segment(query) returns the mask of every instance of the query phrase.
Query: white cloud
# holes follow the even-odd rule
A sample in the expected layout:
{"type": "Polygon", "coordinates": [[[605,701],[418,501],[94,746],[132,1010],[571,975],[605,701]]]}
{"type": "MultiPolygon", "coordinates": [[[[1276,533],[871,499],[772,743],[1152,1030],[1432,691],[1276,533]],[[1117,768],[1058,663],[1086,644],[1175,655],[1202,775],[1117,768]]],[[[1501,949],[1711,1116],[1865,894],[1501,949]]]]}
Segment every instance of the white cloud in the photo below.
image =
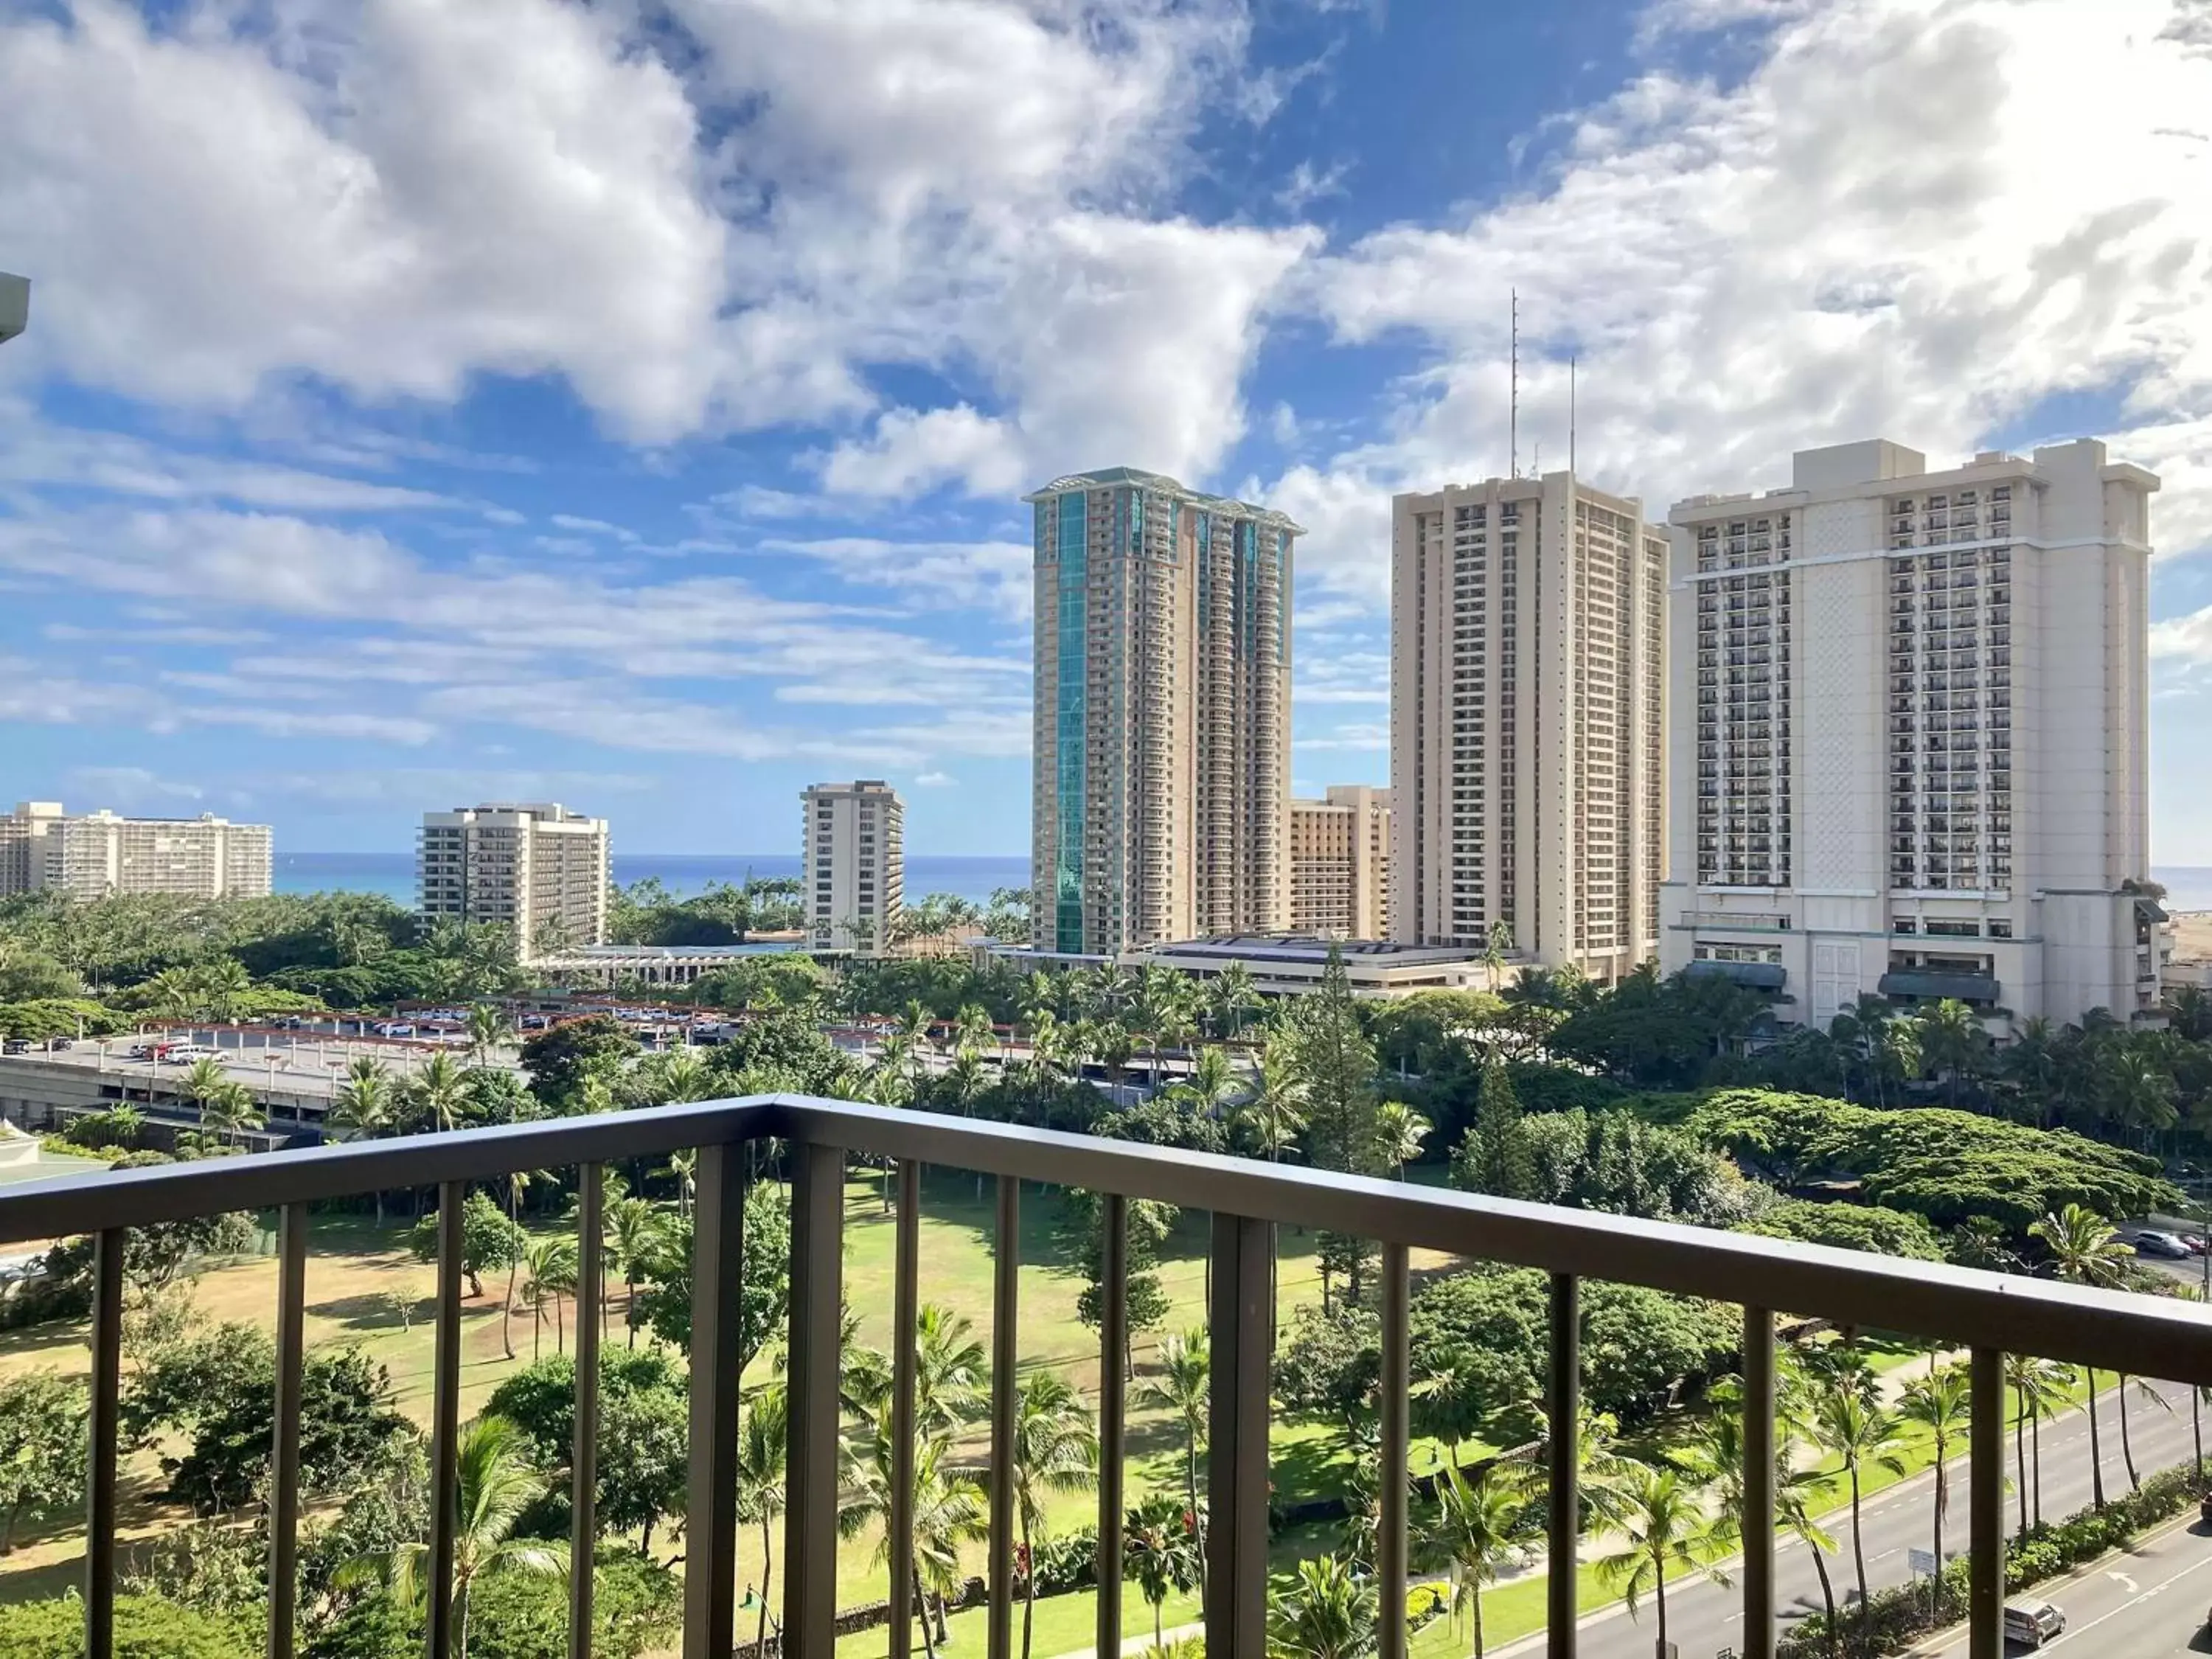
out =
{"type": "Polygon", "coordinates": [[[1547,466],[1566,458],[1566,351],[1579,350],[1579,470],[1661,514],[1680,494],[1780,483],[1792,448],[1883,434],[1942,458],[1962,456],[2056,396],[2118,393],[2129,410],[2114,452],[2168,471],[2155,521],[2162,544],[2179,550],[2212,537],[2205,423],[2212,398],[2212,154],[2179,136],[2212,101],[2212,63],[2159,40],[2166,0],[2115,0],[2090,9],[2055,0],[1960,0],[1934,14],[1917,0],[1860,0],[1809,8],[1701,0],[1669,8],[1680,27],[1753,19],[1770,25],[1762,62],[1728,87],[1656,70],[1568,121],[1566,144],[1536,189],[1479,209],[1452,227],[1394,226],[1314,266],[1308,292],[1345,343],[1412,337],[1428,360],[1395,388],[1381,436],[1258,488],[1315,532],[1301,549],[1302,574],[1380,609],[1387,594],[1388,495],[1505,471],[1507,289],[1518,287],[1522,324],[1522,464],[1540,441],[1547,466]]]}
{"type": "Polygon", "coordinates": [[[1032,547],[1024,544],[997,542],[957,544],[893,541],[864,537],[807,540],[769,539],[759,544],[763,555],[795,555],[819,562],[851,586],[898,594],[931,608],[981,609],[1012,621],[1026,621],[1030,614],[1034,592],[1032,547]]]}
{"type": "Polygon", "coordinates": [[[913,781],[917,787],[939,787],[951,786],[957,782],[957,779],[945,772],[933,770],[915,774],[913,781]]]}
{"type": "Polygon", "coordinates": [[[82,766],[70,768],[65,777],[71,790],[98,798],[100,805],[137,807],[150,803],[199,802],[205,799],[208,790],[198,784],[165,778],[149,769],[132,766],[82,766]]]}
{"type": "Polygon", "coordinates": [[[0,220],[39,253],[40,328],[17,355],[89,384],[166,402],[258,413],[310,375],[362,399],[457,399],[474,374],[560,374],[616,433],[647,443],[755,425],[866,423],[825,463],[830,475],[1003,494],[1021,478],[1114,459],[1203,473],[1242,427],[1237,385],[1280,281],[1313,245],[1310,234],[1166,219],[1200,115],[1224,97],[1288,88],[1249,64],[1243,0],[673,0],[682,34],[631,9],[543,0],[371,0],[337,8],[319,0],[186,0],[152,27],[114,0],[61,0],[0,25],[0,220]],[[987,389],[1002,406],[879,408],[878,368],[919,368],[987,389]]]}
{"type": "Polygon", "coordinates": [[[33,12],[0,27],[0,222],[39,253],[40,348],[80,380],[164,400],[240,407],[268,377],[306,370],[370,397],[455,398],[471,370],[565,373],[587,403],[635,436],[665,438],[697,425],[711,403],[721,362],[711,349],[725,250],[724,225],[702,198],[695,112],[674,73],[621,37],[608,12],[546,0],[484,0],[458,9],[430,0],[377,0],[354,9],[279,3],[264,31],[241,8],[194,4],[159,33],[112,0],[74,0],[58,17],[33,12]]]}

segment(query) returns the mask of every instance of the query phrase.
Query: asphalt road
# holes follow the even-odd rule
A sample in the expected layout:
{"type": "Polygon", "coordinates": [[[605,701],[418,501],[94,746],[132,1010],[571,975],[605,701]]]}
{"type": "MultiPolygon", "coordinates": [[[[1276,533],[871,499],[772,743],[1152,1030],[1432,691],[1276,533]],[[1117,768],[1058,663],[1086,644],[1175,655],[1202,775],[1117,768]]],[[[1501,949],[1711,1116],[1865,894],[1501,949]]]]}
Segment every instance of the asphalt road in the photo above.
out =
{"type": "MultiPolygon", "coordinates": [[[[1869,1589],[1879,1589],[1906,1582],[1909,1551],[1932,1548],[1933,1471],[1883,1490],[1863,1505],[1863,1528],[1869,1589]]],[[[1708,1659],[1743,1647],[1741,1590],[1702,1579],[1668,1590],[1668,1636],[1682,1659],[1708,1659]]],[[[2080,1411],[2042,1425],[2042,1511],[2045,1520],[2060,1518],[2087,1505],[2092,1497],[2087,1416],[2080,1411]]],[[[2160,1393],[2173,1403],[2170,1413],[2137,1397],[2130,1401],[2130,1440],[2141,1474],[2188,1460],[2193,1452],[2187,1390],[2179,1386],[2160,1386],[2160,1393]]],[[[1632,1620],[1619,1608],[1584,1619],[1577,1650],[1588,1659],[1653,1659],[1656,1632],[1652,1606],[1647,1597],[1632,1620]]],[[[1822,1607],[1819,1579],[1806,1546],[1778,1542],[1775,1585],[1778,1616],[1784,1626],[1822,1607]]],[[[2100,1398],[2099,1411],[2106,1493],[2125,1492],[2129,1486],[2120,1449],[2116,1395],[2108,1390],[2100,1398]]],[[[1831,1512],[1822,1522],[1839,1547],[1826,1563],[1840,1604],[1856,1584],[1848,1509],[1831,1512]]],[[[1965,1552],[1968,1522],[1965,1459],[1953,1460],[1945,1538],[1947,1556],[1965,1552]]],[[[2133,1655],[2134,1647],[2082,1643],[2082,1653],[2133,1655]]],[[[2017,1523],[2017,1495],[2008,1492],[2008,1536],[2017,1523]]],[[[2014,1465],[2008,1435],[2007,1479],[2010,1486],[2014,1465]]],[[[2070,1616],[2075,1610],[2064,1599],[2054,1596],[2070,1616]]]]}
{"type": "MultiPolygon", "coordinates": [[[[2036,1593],[2060,1607],[2069,1619],[2066,1631],[2039,1651],[2082,1659],[2098,1656],[2124,1656],[2126,1659],[2153,1659],[2212,1653],[2212,1632],[2206,1624],[2208,1598],[2212,1600],[2212,1528],[2196,1521],[2156,1536],[2138,1548],[2036,1593]]],[[[1922,1651],[1940,1659],[1966,1659],[1969,1642],[1961,1632],[1951,1643],[1922,1651]]]]}

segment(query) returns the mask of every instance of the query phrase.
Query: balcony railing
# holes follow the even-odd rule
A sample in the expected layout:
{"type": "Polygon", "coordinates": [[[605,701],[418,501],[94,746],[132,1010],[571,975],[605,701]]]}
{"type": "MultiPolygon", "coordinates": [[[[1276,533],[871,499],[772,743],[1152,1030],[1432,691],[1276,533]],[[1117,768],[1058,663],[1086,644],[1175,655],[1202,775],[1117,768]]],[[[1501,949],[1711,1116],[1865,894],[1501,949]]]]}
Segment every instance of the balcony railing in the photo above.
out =
{"type": "MultiPolygon", "coordinates": [[[[1407,1642],[1409,1250],[1430,1249],[1549,1273],[1547,1654],[1571,1659],[1577,1642],[1579,1283],[1592,1277],[1744,1305],[1744,1659],[1771,1659],[1775,1644],[1775,1324],[1778,1312],[1904,1334],[1971,1350],[1969,1627],[1973,1659],[2000,1659],[2004,1564],[2005,1354],[2025,1354],[2195,1385],[2212,1384],[2212,1309],[2189,1303],[1117,1141],[791,1096],[769,1096],[56,1180],[0,1192],[0,1245],[88,1232],[96,1237],[84,1609],[88,1659],[113,1653],[124,1249],[129,1228],[246,1209],[279,1212],[276,1396],[269,1507],[270,1659],[295,1651],[303,1327],[309,1206],[375,1191],[434,1185],[440,1192],[430,1465],[434,1494],[427,1577],[428,1659],[450,1655],[460,1421],[464,1198],[468,1186],[532,1170],[579,1166],[580,1309],[598,1308],[605,1285],[603,1166],[696,1148],[684,1656],[726,1659],[733,1649],[744,1151],[749,1141],[781,1139],[792,1151],[784,1656],[834,1659],[839,1486],[840,1353],[845,1157],[855,1152],[896,1162],[889,1659],[911,1659],[915,1458],[915,1328],[921,1293],[919,1174],[926,1164],[997,1176],[988,1589],[988,1659],[1011,1655],[1018,1601],[1013,1488],[1021,1182],[1072,1184],[1104,1194],[1097,1582],[1121,1582],[1127,1200],[1139,1198],[1211,1212],[1209,1326],[1212,1359],[1204,1620],[1209,1659],[1265,1659],[1275,1228],[1285,1224],[1364,1237],[1381,1244],[1380,1659],[1404,1659],[1407,1642]]],[[[589,1564],[595,1532],[599,1320],[577,1319],[573,1561],[589,1564]]],[[[571,1652],[589,1654],[593,1576],[586,1567],[571,1577],[571,1652]]],[[[1097,1597],[1097,1651],[1121,1651],[1121,1598],[1097,1597]]]]}

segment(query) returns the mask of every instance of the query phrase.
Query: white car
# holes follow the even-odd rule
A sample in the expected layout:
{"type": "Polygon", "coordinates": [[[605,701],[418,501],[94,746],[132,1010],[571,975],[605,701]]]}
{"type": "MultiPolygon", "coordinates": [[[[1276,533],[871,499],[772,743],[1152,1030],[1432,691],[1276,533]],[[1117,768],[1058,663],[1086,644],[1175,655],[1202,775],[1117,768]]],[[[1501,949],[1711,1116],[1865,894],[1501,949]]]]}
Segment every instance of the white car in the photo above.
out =
{"type": "Polygon", "coordinates": [[[2147,1230],[2136,1233],[2131,1241],[2139,1255],[2175,1259],[2187,1258],[2192,1254],[2187,1246],[2177,1235],[2161,1231],[2147,1230]]]}

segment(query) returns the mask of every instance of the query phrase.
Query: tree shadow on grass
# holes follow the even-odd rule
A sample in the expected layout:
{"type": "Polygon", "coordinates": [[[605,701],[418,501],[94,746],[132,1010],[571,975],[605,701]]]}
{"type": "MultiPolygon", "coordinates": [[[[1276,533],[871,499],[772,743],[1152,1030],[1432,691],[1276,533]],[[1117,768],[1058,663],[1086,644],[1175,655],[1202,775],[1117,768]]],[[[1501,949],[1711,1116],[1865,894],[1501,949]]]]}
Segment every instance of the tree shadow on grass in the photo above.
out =
{"type": "Polygon", "coordinates": [[[409,1329],[429,1306],[429,1298],[394,1292],[380,1291],[338,1297],[307,1305],[306,1313],[341,1324],[351,1330],[374,1329],[396,1330],[409,1329]],[[403,1301],[407,1306],[408,1316],[403,1319],[399,1305],[403,1301]]]}

